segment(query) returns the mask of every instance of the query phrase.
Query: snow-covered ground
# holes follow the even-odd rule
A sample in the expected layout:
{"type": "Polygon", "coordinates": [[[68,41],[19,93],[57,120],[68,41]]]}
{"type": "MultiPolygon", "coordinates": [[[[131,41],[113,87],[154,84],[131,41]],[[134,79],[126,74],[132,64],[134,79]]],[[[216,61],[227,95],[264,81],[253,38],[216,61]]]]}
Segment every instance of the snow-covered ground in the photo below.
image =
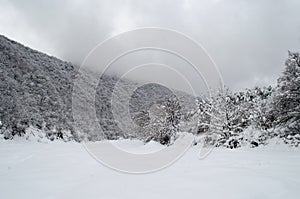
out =
{"type": "MultiPolygon", "coordinates": [[[[275,145],[253,149],[247,148],[232,150],[220,148],[216,149],[206,158],[202,160],[198,159],[199,146],[194,146],[180,159],[168,168],[154,173],[137,175],[121,173],[110,169],[100,164],[89,155],[81,144],[72,142],[66,143],[61,142],[41,143],[18,140],[10,141],[0,140],[0,199],[33,199],[68,198],[72,199],[93,198],[120,198],[124,199],[143,198],[219,198],[264,198],[300,198],[300,150],[283,145],[275,145]]],[[[156,143],[145,145],[138,141],[122,140],[114,144],[129,151],[145,152],[158,150],[163,147],[156,143]]]]}

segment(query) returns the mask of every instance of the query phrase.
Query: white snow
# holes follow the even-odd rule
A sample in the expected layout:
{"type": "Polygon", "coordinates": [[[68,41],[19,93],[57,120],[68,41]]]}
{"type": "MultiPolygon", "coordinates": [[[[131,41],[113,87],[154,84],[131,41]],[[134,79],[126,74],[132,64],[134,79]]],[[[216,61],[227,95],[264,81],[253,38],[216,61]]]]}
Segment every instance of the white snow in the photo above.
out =
{"type": "Polygon", "coordinates": [[[165,148],[165,146],[158,143],[159,142],[151,141],[146,144],[139,140],[118,140],[116,141],[111,141],[112,144],[116,147],[130,153],[138,154],[153,153],[165,148]]]}
{"type": "MultiPolygon", "coordinates": [[[[120,198],[124,199],[145,198],[206,198],[228,198],[232,199],[237,198],[300,198],[300,149],[289,147],[285,145],[274,145],[266,147],[250,148],[244,148],[232,150],[222,148],[214,149],[208,157],[202,160],[198,159],[199,146],[192,147],[182,158],[166,169],[154,173],[134,175],[117,172],[102,165],[93,159],[85,150],[81,144],[72,142],[57,142],[39,143],[31,141],[14,140],[10,141],[0,140],[0,199],[33,199],[68,198],[72,199],[93,198],[120,198]]],[[[143,152],[159,150],[163,147],[156,143],[145,145],[140,141],[122,140],[114,143],[119,147],[132,152],[143,152]]]]}

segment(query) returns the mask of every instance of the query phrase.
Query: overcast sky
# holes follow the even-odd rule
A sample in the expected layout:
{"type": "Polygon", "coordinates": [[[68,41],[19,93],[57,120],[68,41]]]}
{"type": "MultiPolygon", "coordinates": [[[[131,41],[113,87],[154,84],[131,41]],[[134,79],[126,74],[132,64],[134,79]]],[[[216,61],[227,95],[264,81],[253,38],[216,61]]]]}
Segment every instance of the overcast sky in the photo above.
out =
{"type": "Polygon", "coordinates": [[[282,69],[288,50],[300,51],[300,0],[294,0],[163,0],[97,0],[92,1],[84,0],[74,0],[70,1],[54,0],[43,1],[39,0],[0,0],[0,33],[30,47],[76,64],[80,64],[89,51],[97,44],[113,35],[139,27],[159,27],[173,29],[192,37],[204,47],[216,63],[219,68],[225,83],[234,90],[261,85],[274,84],[282,69]]]}

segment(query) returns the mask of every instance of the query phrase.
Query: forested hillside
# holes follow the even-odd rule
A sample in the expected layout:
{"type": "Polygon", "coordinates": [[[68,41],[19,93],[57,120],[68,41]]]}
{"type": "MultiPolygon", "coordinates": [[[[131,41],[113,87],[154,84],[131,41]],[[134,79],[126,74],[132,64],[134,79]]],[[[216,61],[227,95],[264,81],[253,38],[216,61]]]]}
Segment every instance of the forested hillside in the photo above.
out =
{"type": "Polygon", "coordinates": [[[0,35],[0,108],[1,134],[4,139],[12,139],[16,135],[23,136],[27,128],[31,127],[42,130],[46,137],[52,140],[57,139],[94,140],[128,138],[137,138],[147,141],[154,140],[164,144],[170,144],[177,138],[177,132],[188,132],[198,135],[204,135],[206,144],[235,148],[247,144],[253,147],[268,143],[271,138],[277,137],[294,146],[298,146],[300,142],[300,54],[289,52],[283,72],[278,79],[278,84],[274,87],[269,86],[261,88],[257,87],[233,93],[226,87],[211,91],[211,97],[193,97],[185,93],[168,89],[157,84],[148,84],[137,89],[131,94],[129,102],[125,100],[131,88],[137,87],[138,83],[128,80],[120,80],[117,76],[104,75],[99,77],[91,71],[82,70],[81,74],[82,80],[81,84],[74,89],[73,82],[78,76],[78,68],[72,64],[31,49],[0,35]],[[78,109],[81,118],[92,118],[93,111],[87,111],[82,104],[87,104],[91,107],[95,106],[97,120],[81,120],[74,125],[73,119],[72,100],[73,89],[84,93],[77,104],[73,104],[78,109]],[[117,100],[112,103],[112,98],[117,89],[115,87],[116,83],[124,85],[118,92],[117,100]],[[95,102],[91,101],[88,97],[92,89],[96,90],[95,102]],[[101,133],[92,127],[96,121],[101,125],[101,133]],[[118,110],[119,121],[113,114],[113,109],[118,110]],[[129,110],[130,117],[126,118],[129,110]],[[92,85],[97,85],[94,89],[92,85]]]}

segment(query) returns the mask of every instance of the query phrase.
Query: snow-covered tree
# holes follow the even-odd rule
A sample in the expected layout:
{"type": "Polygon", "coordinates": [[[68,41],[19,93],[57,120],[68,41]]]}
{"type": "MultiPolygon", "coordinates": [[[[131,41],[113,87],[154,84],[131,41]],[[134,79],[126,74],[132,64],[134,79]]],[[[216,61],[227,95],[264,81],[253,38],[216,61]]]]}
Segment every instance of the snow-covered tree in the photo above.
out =
{"type": "Polygon", "coordinates": [[[239,107],[235,105],[235,101],[233,96],[231,92],[230,92],[228,88],[221,88],[217,93],[212,96],[210,104],[211,104],[210,111],[210,132],[218,135],[218,145],[230,145],[230,147],[236,148],[239,142],[235,141],[231,141],[230,143],[227,143],[231,137],[237,136],[239,132],[243,131],[241,125],[243,124],[239,122],[240,116],[240,111],[239,107]]]}
{"type": "Polygon", "coordinates": [[[206,97],[203,97],[195,99],[195,108],[192,110],[186,113],[183,117],[183,123],[181,126],[184,132],[185,131],[186,131],[190,133],[197,134],[206,133],[209,128],[210,119],[209,108],[209,102],[207,98],[206,97]]]}
{"type": "Polygon", "coordinates": [[[150,122],[149,125],[147,125],[145,129],[149,132],[148,136],[147,141],[154,140],[159,142],[162,144],[167,145],[171,143],[175,139],[176,135],[180,128],[180,123],[182,118],[180,102],[178,100],[175,96],[170,96],[172,97],[167,98],[167,100],[159,104],[153,104],[149,111],[150,122]]]}
{"type": "Polygon", "coordinates": [[[293,136],[299,137],[300,131],[300,57],[299,53],[295,53],[289,52],[289,56],[285,64],[285,68],[282,76],[278,79],[278,83],[274,97],[272,102],[273,108],[272,106],[271,117],[272,117],[274,126],[278,129],[280,136],[287,138],[293,136]]]}

